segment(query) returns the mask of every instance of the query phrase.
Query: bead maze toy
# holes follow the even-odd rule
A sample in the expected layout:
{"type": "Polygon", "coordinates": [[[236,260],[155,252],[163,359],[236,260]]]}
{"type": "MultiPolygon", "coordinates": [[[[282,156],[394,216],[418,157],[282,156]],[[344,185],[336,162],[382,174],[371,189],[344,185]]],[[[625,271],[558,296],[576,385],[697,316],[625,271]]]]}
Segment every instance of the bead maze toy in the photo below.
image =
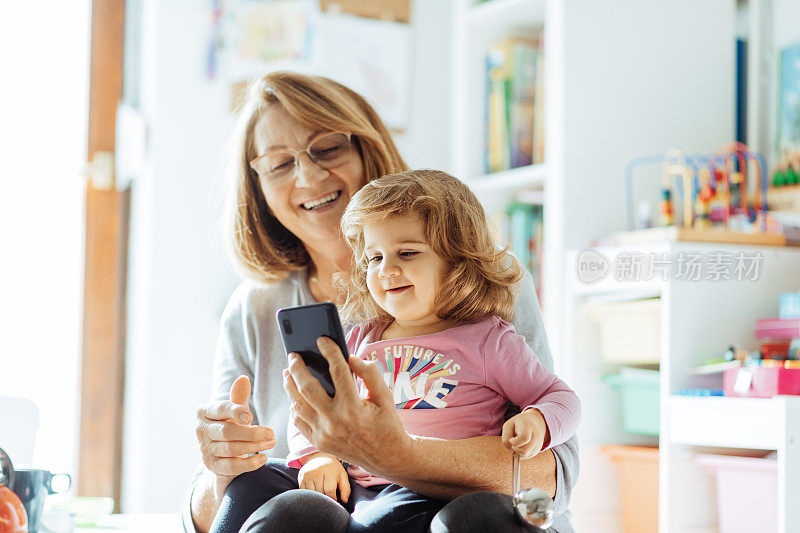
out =
{"type": "Polygon", "coordinates": [[[776,231],[767,211],[767,194],[766,163],[764,157],[739,142],[725,145],[712,154],[684,155],[675,149],[661,155],[636,158],[629,163],[626,170],[626,205],[628,234],[619,234],[616,239],[631,242],[655,240],[670,240],[785,245],[786,238],[776,231]],[[659,228],[636,230],[633,209],[633,186],[636,169],[658,163],[661,168],[661,198],[659,208],[659,228]],[[750,168],[756,180],[753,197],[750,202],[747,179],[750,168]],[[681,208],[679,220],[675,217],[676,200],[681,208]]]}

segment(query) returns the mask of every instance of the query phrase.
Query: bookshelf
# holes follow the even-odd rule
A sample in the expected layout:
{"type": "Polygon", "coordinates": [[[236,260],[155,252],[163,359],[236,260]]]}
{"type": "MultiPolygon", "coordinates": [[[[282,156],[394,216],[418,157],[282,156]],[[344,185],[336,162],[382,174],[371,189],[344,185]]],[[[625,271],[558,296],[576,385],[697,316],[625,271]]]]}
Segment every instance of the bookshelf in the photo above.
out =
{"type": "Polygon", "coordinates": [[[453,78],[454,93],[452,101],[453,130],[454,134],[452,156],[454,173],[469,183],[474,184],[483,192],[496,190],[510,193],[509,189],[543,185],[545,179],[543,165],[530,165],[498,173],[486,174],[484,168],[486,105],[486,54],[490,46],[504,38],[513,37],[537,38],[542,31],[545,0],[491,0],[487,2],[476,4],[468,0],[458,0],[455,9],[455,19],[453,35],[453,78]]]}
{"type": "MultiPolygon", "coordinates": [[[[581,478],[574,491],[571,508],[575,530],[618,532],[621,528],[621,512],[616,469],[598,450],[606,443],[639,444],[654,441],[624,434],[619,424],[619,398],[599,379],[603,371],[596,347],[579,340],[591,328],[576,312],[577,303],[600,292],[628,297],[657,296],[664,298],[674,319],[666,335],[680,332],[679,342],[688,343],[691,335],[677,321],[684,309],[702,325],[701,296],[692,285],[676,288],[660,282],[621,287],[610,282],[589,286],[574,285],[575,257],[567,251],[584,249],[595,236],[625,228],[624,180],[625,166],[632,158],[663,153],[674,147],[687,153],[711,152],[734,137],[735,51],[736,0],[652,2],[616,0],[613,6],[591,0],[491,0],[487,2],[454,1],[452,69],[452,170],[475,189],[488,209],[509,201],[524,189],[540,189],[544,212],[544,250],[542,301],[548,336],[558,373],[584,393],[584,421],[579,431],[581,450],[581,478]],[[483,154],[486,87],[483,58],[488,45],[506,36],[544,36],[545,89],[545,164],[488,175],[483,172],[483,154]]],[[[687,446],[683,440],[661,456],[661,495],[677,494],[690,481],[676,465],[687,446]]],[[[672,497],[661,496],[661,531],[678,531],[686,523],[672,497]]],[[[714,501],[710,485],[691,492],[699,502],[714,501]]],[[[670,380],[678,379],[688,362],[676,357],[670,380]]],[[[713,507],[696,521],[710,523],[713,507]]],[[[680,439],[690,439],[693,430],[689,427],[680,439]]],[[[676,248],[686,243],[654,244],[676,248]]],[[[665,394],[676,391],[671,380],[665,394]]],[[[668,413],[662,413],[662,424],[668,424],[668,413]]],[[[675,344],[669,353],[682,353],[675,344]]],[[[785,7],[788,0],[774,0],[785,7]]],[[[694,401],[691,406],[711,405],[694,401]]],[[[648,245],[630,244],[638,249],[648,245]]]]}
{"type": "MultiPolygon", "coordinates": [[[[542,164],[535,164],[493,173],[479,175],[469,181],[470,186],[479,198],[487,195],[498,194],[501,199],[505,199],[502,193],[510,191],[515,192],[525,189],[543,189],[547,174],[546,166],[542,164]]],[[[484,203],[488,203],[490,199],[484,198],[484,203]]]]}
{"type": "Polygon", "coordinates": [[[486,26],[503,30],[513,26],[518,22],[521,15],[529,21],[544,22],[546,0],[490,0],[470,6],[467,15],[468,21],[473,27],[486,26]]]}

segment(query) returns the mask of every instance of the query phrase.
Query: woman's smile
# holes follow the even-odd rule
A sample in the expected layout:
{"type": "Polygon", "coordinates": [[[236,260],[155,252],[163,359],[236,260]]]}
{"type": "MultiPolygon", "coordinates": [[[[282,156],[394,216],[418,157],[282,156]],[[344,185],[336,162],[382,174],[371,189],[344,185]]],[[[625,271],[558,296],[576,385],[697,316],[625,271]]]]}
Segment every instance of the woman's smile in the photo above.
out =
{"type": "Polygon", "coordinates": [[[303,202],[300,206],[307,211],[325,211],[333,206],[341,196],[342,191],[338,190],[324,195],[313,200],[303,202]]]}

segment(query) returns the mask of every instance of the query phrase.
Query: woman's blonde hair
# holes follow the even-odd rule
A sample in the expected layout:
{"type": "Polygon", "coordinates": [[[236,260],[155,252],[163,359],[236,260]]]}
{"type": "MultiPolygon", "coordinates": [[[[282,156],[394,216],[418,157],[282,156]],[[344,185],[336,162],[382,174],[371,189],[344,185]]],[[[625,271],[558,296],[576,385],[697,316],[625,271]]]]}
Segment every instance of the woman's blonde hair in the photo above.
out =
{"type": "Polygon", "coordinates": [[[354,264],[349,272],[339,274],[334,278],[344,297],[341,314],[349,321],[366,321],[388,317],[371,296],[367,286],[368,259],[364,252],[364,228],[393,215],[419,216],[424,225],[427,244],[449,267],[449,272],[439,289],[434,305],[436,315],[441,319],[472,320],[496,315],[506,320],[512,319],[515,294],[512,286],[524,276],[521,266],[506,249],[499,249],[493,242],[484,211],[476,197],[465,184],[445,172],[434,170],[411,170],[385,176],[369,183],[353,196],[341,220],[342,231],[354,255],[354,264]]]}
{"type": "Polygon", "coordinates": [[[270,213],[257,173],[250,167],[249,162],[258,156],[253,138],[254,128],[266,109],[272,105],[280,105],[292,117],[310,128],[334,131],[350,131],[361,158],[365,177],[369,181],[389,173],[407,169],[385,125],[369,103],[356,92],[328,78],[283,71],[270,73],[251,83],[246,99],[240,109],[228,159],[228,178],[230,190],[225,226],[225,230],[234,260],[244,275],[263,282],[274,282],[284,278],[289,271],[302,269],[310,260],[304,244],[270,213]]]}

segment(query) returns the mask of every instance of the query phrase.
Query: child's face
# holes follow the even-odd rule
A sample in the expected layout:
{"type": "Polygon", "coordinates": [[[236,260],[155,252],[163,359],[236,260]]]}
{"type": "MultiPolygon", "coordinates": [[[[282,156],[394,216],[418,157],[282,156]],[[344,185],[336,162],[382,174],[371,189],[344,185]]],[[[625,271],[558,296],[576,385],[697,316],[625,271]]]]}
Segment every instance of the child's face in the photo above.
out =
{"type": "Polygon", "coordinates": [[[368,288],[376,303],[400,324],[410,326],[422,326],[434,324],[442,321],[434,314],[434,301],[443,280],[449,270],[448,266],[432,249],[426,241],[424,224],[420,217],[393,215],[384,220],[367,226],[364,230],[365,254],[368,260],[367,281],[368,288]]]}

